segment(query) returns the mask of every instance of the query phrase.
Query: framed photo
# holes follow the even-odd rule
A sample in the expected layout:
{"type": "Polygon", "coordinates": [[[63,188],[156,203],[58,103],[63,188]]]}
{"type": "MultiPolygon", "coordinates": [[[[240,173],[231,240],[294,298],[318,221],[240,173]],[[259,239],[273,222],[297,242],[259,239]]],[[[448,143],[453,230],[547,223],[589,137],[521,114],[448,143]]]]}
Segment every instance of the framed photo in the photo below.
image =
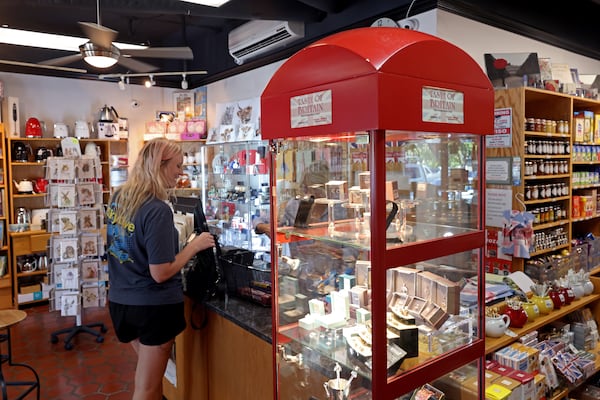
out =
{"type": "Polygon", "coordinates": [[[57,206],[65,208],[72,207],[76,206],[75,200],[76,198],[75,193],[76,193],[74,184],[67,184],[58,186],[57,201],[57,206]]]}
{"type": "Polygon", "coordinates": [[[81,276],[83,281],[92,281],[96,282],[99,277],[99,264],[98,260],[84,260],[81,265],[81,276]]]}
{"type": "Polygon", "coordinates": [[[86,257],[94,257],[98,255],[98,236],[95,234],[82,234],[81,237],[81,243],[82,255],[86,257]]]}
{"type": "Polygon", "coordinates": [[[83,206],[88,205],[95,205],[94,183],[78,183],[77,186],[78,201],[79,205],[83,206]]]}
{"type": "Polygon", "coordinates": [[[77,211],[62,211],[58,213],[58,218],[59,234],[64,235],[73,235],[77,234],[77,211]]]}
{"type": "Polygon", "coordinates": [[[79,228],[83,231],[95,231],[98,227],[98,210],[94,209],[83,209],[79,211],[79,228]]]}
{"type": "Polygon", "coordinates": [[[194,109],[194,96],[193,92],[176,92],[173,94],[174,98],[174,108],[178,116],[183,115],[185,119],[193,117],[194,109]]]}
{"type": "Polygon", "coordinates": [[[485,65],[487,74],[494,87],[499,87],[508,88],[524,86],[534,86],[538,83],[541,83],[540,65],[538,59],[537,53],[485,53],[484,56],[485,65]]]}
{"type": "Polygon", "coordinates": [[[207,109],[206,111],[207,103],[207,86],[203,86],[198,88],[194,91],[195,102],[195,106],[194,117],[206,119],[207,115],[206,116],[207,109]]]}

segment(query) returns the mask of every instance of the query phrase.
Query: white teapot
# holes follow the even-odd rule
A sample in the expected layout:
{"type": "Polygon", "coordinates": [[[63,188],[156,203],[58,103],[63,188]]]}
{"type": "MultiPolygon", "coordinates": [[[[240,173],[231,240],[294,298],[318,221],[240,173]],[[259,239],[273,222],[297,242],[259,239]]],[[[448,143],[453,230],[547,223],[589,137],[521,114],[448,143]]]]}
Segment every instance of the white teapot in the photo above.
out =
{"type": "Polygon", "coordinates": [[[510,324],[510,317],[505,314],[498,316],[486,316],[485,321],[485,328],[486,336],[495,338],[503,336],[506,330],[510,324]]]}

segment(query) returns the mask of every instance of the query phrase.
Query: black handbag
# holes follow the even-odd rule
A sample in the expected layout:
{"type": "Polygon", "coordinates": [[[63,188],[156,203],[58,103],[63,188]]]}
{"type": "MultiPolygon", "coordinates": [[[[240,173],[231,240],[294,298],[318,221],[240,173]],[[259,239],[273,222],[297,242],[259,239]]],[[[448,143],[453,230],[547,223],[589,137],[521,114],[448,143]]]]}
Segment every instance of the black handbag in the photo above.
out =
{"type": "MultiPolygon", "coordinates": [[[[215,247],[198,252],[187,264],[182,271],[183,283],[183,291],[186,296],[192,300],[192,317],[199,311],[203,314],[199,324],[195,323],[194,318],[189,318],[193,329],[200,329],[207,325],[207,317],[205,307],[205,303],[215,297],[222,289],[221,249],[218,241],[218,237],[214,234],[215,242],[215,247]]],[[[203,232],[209,232],[208,225],[203,210],[202,203],[198,199],[198,203],[194,211],[194,217],[195,225],[194,234],[189,237],[188,242],[197,235],[203,232]]]]}

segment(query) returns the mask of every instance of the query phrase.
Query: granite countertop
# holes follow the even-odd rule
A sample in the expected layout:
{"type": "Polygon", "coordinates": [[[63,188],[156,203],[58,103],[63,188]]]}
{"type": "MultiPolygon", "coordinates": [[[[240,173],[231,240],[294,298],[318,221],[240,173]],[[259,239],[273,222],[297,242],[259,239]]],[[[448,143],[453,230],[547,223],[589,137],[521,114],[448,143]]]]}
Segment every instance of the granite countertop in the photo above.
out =
{"type": "Polygon", "coordinates": [[[272,311],[271,307],[262,306],[249,300],[242,299],[237,297],[224,295],[211,300],[205,304],[208,309],[215,312],[251,333],[271,344],[272,342],[272,311]]]}

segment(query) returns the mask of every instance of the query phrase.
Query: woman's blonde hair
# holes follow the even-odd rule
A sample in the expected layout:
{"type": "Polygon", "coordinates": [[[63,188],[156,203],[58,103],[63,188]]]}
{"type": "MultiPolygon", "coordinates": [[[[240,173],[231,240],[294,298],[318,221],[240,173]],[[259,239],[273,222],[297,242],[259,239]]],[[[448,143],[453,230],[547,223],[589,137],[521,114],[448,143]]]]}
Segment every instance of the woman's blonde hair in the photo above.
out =
{"type": "Polygon", "coordinates": [[[183,152],[180,146],[176,143],[163,138],[158,138],[146,142],[140,151],[135,163],[132,168],[127,180],[112,196],[109,205],[115,208],[115,216],[121,220],[127,221],[131,221],[134,215],[145,202],[152,198],[157,198],[163,200],[167,200],[169,196],[168,190],[169,188],[162,171],[163,164],[174,157],[181,156],[183,152]]]}

